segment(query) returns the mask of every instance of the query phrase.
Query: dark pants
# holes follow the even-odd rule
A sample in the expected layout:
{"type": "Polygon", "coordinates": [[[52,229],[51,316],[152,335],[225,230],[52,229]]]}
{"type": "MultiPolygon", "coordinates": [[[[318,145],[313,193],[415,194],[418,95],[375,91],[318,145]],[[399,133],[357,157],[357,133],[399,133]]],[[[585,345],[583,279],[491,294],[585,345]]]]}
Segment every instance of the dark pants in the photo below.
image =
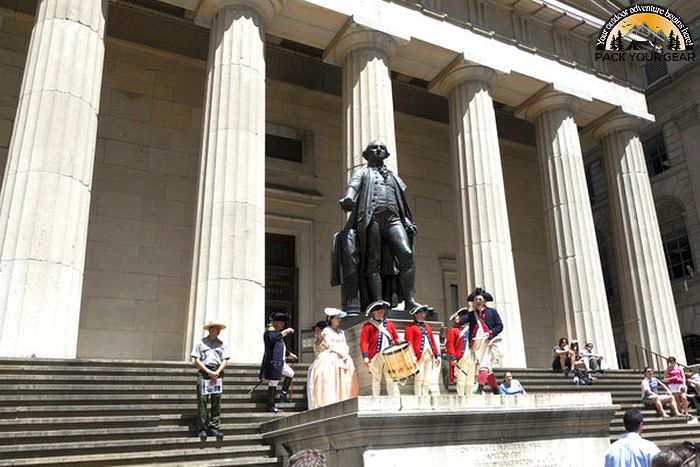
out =
{"type": "Polygon", "coordinates": [[[220,416],[221,394],[202,395],[202,388],[204,376],[199,371],[197,382],[197,396],[198,416],[197,423],[198,431],[215,429],[218,430],[220,426],[220,416]],[[211,397],[211,417],[208,416],[207,407],[207,399],[211,397]]]}

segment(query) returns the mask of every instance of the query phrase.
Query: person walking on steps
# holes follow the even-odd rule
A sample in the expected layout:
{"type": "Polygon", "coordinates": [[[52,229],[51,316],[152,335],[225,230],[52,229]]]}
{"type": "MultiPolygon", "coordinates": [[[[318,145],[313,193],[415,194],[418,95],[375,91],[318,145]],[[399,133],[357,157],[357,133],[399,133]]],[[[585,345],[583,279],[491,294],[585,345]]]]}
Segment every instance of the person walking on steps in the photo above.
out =
{"type": "Polygon", "coordinates": [[[270,323],[266,329],[263,337],[265,351],[260,372],[260,379],[268,381],[267,407],[270,412],[276,413],[283,411],[276,407],[275,400],[276,389],[282,376],[284,379],[279,402],[288,402],[290,389],[294,375],[294,371],[285,360],[296,360],[296,356],[287,350],[284,341],[285,337],[296,332],[292,327],[286,327],[290,318],[287,313],[275,312],[270,317],[270,323]]]}

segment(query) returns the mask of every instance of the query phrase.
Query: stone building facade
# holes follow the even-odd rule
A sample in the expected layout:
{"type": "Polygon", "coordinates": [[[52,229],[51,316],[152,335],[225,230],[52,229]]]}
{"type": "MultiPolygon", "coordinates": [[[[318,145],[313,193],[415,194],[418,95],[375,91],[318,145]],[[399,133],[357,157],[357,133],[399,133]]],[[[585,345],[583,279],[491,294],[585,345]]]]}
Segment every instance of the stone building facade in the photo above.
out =
{"type": "MultiPolygon", "coordinates": [[[[678,202],[695,258],[698,254],[697,160],[691,162],[697,136],[697,113],[672,111],[675,90],[651,92],[648,111],[642,70],[593,60],[593,39],[604,20],[592,1],[576,0],[553,4],[525,0],[467,1],[195,0],[0,0],[0,156],[7,161],[0,198],[0,355],[180,360],[210,318],[230,323],[223,338],[233,343],[236,362],[257,362],[262,354],[260,335],[267,311],[289,309],[301,330],[322,317],[324,306],[337,306],[340,290],[329,287],[329,237],[343,226],[344,216],[336,203],[350,170],[361,162],[361,148],[377,136],[389,145],[392,166],[408,184],[407,194],[419,231],[416,248],[417,296],[444,316],[466,301],[466,291],[479,284],[493,293],[506,325],[507,365],[548,366],[551,347],[560,335],[594,341],[607,356],[622,353],[631,341],[664,355],[683,355],[681,328],[670,295],[676,296],[684,335],[697,332],[697,280],[669,281],[657,215],[670,226],[678,216],[662,217],[661,202],[678,202]],[[648,180],[642,145],[649,125],[664,132],[671,169],[648,180]],[[591,180],[599,180],[616,193],[616,203],[590,202],[591,180]]],[[[693,68],[683,74],[688,92],[696,99],[693,68]]],[[[303,332],[292,345],[303,349],[303,332]]]]}

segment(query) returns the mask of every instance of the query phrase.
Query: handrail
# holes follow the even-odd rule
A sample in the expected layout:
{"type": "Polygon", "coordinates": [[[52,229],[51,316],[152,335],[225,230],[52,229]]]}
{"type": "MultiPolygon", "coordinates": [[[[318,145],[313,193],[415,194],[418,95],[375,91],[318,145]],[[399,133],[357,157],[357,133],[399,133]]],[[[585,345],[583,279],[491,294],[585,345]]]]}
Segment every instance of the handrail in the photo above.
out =
{"type": "MultiPolygon", "coordinates": [[[[666,368],[666,364],[669,357],[666,357],[652,350],[646,348],[636,343],[627,341],[626,343],[634,347],[636,358],[636,364],[639,365],[643,361],[645,366],[650,367],[655,370],[660,371],[666,368]],[[643,359],[640,359],[640,350],[643,359]],[[652,360],[656,365],[652,364],[652,360]],[[659,364],[660,361],[663,364],[659,364]]],[[[687,369],[691,369],[689,366],[676,362],[679,367],[687,369]]],[[[636,370],[641,370],[644,368],[636,368],[636,370]]]]}

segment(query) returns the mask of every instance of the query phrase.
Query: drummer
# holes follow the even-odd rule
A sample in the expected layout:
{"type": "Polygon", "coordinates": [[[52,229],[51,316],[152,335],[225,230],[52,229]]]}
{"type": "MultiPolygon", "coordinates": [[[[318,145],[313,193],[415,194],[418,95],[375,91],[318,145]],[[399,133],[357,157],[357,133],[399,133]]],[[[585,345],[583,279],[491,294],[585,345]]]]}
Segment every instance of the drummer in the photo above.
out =
{"type": "Polygon", "coordinates": [[[399,394],[398,384],[391,379],[382,352],[399,341],[398,333],[393,323],[385,317],[386,310],[390,310],[390,303],[380,300],[372,303],[366,308],[366,316],[372,316],[362,327],[360,339],[360,348],[365,366],[368,370],[372,378],[372,396],[379,396],[381,391],[381,381],[384,376],[387,395],[399,394]]]}
{"type": "MultiPolygon", "coordinates": [[[[440,365],[438,346],[437,345],[430,325],[425,322],[428,307],[420,306],[410,312],[414,317],[414,321],[406,326],[404,334],[405,340],[411,344],[418,363],[418,371],[414,377],[414,395],[428,395],[431,377],[433,374],[433,367],[440,365]]],[[[439,389],[432,394],[438,395],[439,389]]]]}

